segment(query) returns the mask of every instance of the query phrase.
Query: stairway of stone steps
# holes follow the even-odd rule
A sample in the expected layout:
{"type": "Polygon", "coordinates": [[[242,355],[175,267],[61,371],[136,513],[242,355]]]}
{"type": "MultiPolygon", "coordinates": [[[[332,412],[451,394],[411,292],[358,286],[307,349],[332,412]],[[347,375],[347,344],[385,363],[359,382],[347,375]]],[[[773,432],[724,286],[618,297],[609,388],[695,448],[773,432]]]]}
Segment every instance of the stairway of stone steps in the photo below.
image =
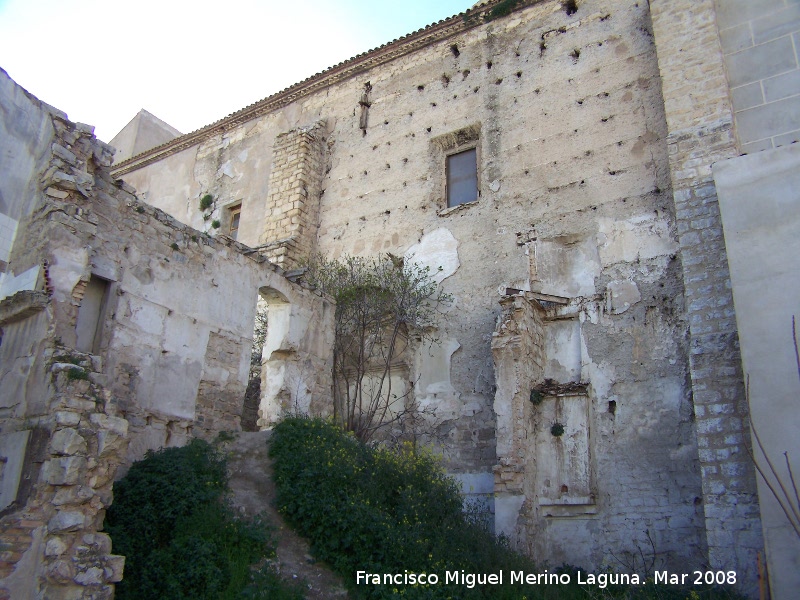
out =
{"type": "Polygon", "coordinates": [[[284,521],[274,506],[275,488],[272,478],[272,462],[268,455],[268,443],[271,431],[239,432],[233,441],[225,443],[222,448],[228,458],[229,484],[232,504],[241,514],[250,517],[263,513],[274,528],[277,541],[277,561],[281,575],[286,579],[299,579],[305,583],[307,600],[346,599],[348,595],[341,579],[322,563],[315,562],[310,553],[308,543],[294,532],[284,521]]]}

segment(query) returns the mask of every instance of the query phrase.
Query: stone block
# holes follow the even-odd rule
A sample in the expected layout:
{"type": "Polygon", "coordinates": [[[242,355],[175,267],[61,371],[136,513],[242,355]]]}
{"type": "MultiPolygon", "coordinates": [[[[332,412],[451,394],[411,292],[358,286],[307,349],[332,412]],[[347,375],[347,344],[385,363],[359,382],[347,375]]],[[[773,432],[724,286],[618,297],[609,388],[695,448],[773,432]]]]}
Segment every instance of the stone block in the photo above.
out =
{"type": "Polygon", "coordinates": [[[800,95],[789,98],[743,111],[737,114],[738,129],[741,141],[745,143],[794,131],[800,128],[800,95]]]}
{"type": "Polygon", "coordinates": [[[784,37],[743,51],[726,57],[731,87],[736,87],[785,72],[790,71],[797,68],[797,62],[791,38],[784,37]]]}
{"type": "Polygon", "coordinates": [[[752,154],[771,149],[773,148],[773,143],[770,138],[766,138],[755,142],[745,143],[742,144],[742,154],[752,154]]]}
{"type": "Polygon", "coordinates": [[[86,458],[77,456],[64,457],[51,459],[43,463],[41,477],[47,483],[53,485],[74,485],[81,482],[86,470],[86,458]]]}
{"type": "Polygon", "coordinates": [[[106,557],[104,573],[105,581],[111,583],[116,583],[123,580],[125,561],[125,556],[117,555],[110,555],[106,557]]]}
{"type": "Polygon", "coordinates": [[[731,97],[734,110],[738,112],[764,103],[764,99],[760,82],[754,82],[731,90],[731,97]]]}
{"type": "Polygon", "coordinates": [[[773,137],[773,145],[776,147],[786,146],[800,141],[800,128],[799,130],[773,137]]]}
{"type": "Polygon", "coordinates": [[[64,533],[78,530],[84,527],[86,522],[86,518],[82,511],[71,511],[61,510],[48,522],[48,531],[51,533],[64,533]]]}
{"type": "Polygon", "coordinates": [[[800,69],[791,71],[763,81],[764,95],[766,101],[770,102],[782,99],[794,95],[800,94],[800,69]]]}
{"type": "Polygon", "coordinates": [[[723,51],[726,54],[737,52],[753,45],[752,37],[749,23],[745,23],[726,29],[720,31],[720,39],[723,51]]]}
{"type": "Polygon", "coordinates": [[[752,30],[754,44],[761,44],[780,37],[800,31],[800,5],[795,5],[763,16],[754,20],[750,23],[752,30]]]}
{"type": "Polygon", "coordinates": [[[782,9],[784,6],[783,0],[748,0],[739,2],[730,0],[723,2],[716,3],[717,11],[717,23],[720,29],[728,28],[762,16],[769,13],[782,9]]]}
{"type": "Polygon", "coordinates": [[[55,454],[68,455],[73,455],[81,452],[85,452],[87,447],[86,441],[74,428],[67,428],[56,431],[51,440],[50,447],[51,451],[55,454]]]}

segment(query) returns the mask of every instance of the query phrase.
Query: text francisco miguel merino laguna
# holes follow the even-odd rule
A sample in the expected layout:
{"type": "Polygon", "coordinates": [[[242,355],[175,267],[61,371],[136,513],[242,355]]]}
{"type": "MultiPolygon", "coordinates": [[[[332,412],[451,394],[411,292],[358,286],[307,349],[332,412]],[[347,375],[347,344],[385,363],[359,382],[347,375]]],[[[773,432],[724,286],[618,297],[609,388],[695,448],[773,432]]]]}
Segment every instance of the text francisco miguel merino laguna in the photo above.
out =
{"type": "MultiPolygon", "coordinates": [[[[435,573],[386,573],[380,574],[361,571],[356,571],[356,585],[390,585],[394,586],[405,585],[461,585],[471,589],[478,585],[503,585],[504,583],[534,585],[569,585],[572,581],[572,575],[565,573],[550,573],[546,570],[541,573],[526,573],[522,571],[499,571],[495,573],[467,573],[463,571],[446,571],[443,579],[435,573]]],[[[595,585],[602,589],[609,585],[637,585],[643,582],[638,574],[610,573],[592,574],[578,571],[576,581],[578,585],[595,585]]]]}

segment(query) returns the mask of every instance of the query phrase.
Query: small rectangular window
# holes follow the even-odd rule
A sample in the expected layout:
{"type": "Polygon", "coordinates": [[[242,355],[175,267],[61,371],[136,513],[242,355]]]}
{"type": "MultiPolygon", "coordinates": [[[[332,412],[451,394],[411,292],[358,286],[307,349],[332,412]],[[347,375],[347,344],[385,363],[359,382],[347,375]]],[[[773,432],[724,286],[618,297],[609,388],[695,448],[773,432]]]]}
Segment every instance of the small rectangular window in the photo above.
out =
{"type": "Polygon", "coordinates": [[[235,240],[237,239],[240,224],[241,208],[241,204],[237,204],[229,209],[229,236],[235,240]]]}
{"type": "Polygon", "coordinates": [[[466,203],[473,202],[478,199],[477,154],[476,147],[468,150],[447,156],[446,162],[447,196],[447,206],[451,207],[466,203]]]}

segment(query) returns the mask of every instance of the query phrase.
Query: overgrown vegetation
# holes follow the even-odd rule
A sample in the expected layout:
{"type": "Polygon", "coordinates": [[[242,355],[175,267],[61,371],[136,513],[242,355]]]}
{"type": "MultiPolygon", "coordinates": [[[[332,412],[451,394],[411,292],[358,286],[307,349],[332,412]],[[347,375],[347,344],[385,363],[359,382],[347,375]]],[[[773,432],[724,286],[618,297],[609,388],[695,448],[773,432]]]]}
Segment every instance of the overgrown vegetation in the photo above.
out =
{"type": "Polygon", "coordinates": [[[434,456],[413,452],[410,446],[396,451],[368,447],[329,421],[292,417],[275,426],[270,453],[273,458],[278,507],[298,532],[310,540],[313,551],[343,577],[354,598],[384,598],[401,595],[407,598],[512,599],[637,599],[736,598],[736,594],[700,588],[696,591],[653,585],[617,587],[578,586],[577,570],[565,567],[573,582],[567,585],[510,585],[509,572],[542,573],[530,560],[516,553],[462,511],[462,503],[456,483],[445,475],[434,456]],[[356,584],[357,570],[376,574],[437,573],[440,581],[435,585],[386,585],[356,584]],[[466,574],[506,573],[503,586],[444,584],[446,571],[462,571],[466,574]]]}
{"type": "Polygon", "coordinates": [[[382,428],[417,418],[419,412],[407,390],[398,391],[393,385],[393,376],[402,370],[402,355],[412,334],[417,341],[429,338],[437,320],[439,304],[449,302],[451,297],[440,290],[429,269],[388,254],[375,258],[347,257],[337,261],[318,257],[309,264],[306,279],[313,285],[336,300],[334,349],[333,354],[334,416],[343,428],[354,433],[359,440],[367,442],[382,428]]]}
{"type": "Polygon", "coordinates": [[[268,565],[255,572],[250,566],[275,553],[267,525],[260,520],[248,521],[234,517],[222,500],[227,486],[225,461],[209,443],[194,439],[188,446],[149,453],[145,459],[134,464],[126,476],[114,485],[114,502],[107,513],[105,528],[112,536],[115,553],[126,556],[124,579],[117,586],[116,599],[121,600],[215,600],[241,598],[300,599],[303,594],[284,585],[268,565]]]}

